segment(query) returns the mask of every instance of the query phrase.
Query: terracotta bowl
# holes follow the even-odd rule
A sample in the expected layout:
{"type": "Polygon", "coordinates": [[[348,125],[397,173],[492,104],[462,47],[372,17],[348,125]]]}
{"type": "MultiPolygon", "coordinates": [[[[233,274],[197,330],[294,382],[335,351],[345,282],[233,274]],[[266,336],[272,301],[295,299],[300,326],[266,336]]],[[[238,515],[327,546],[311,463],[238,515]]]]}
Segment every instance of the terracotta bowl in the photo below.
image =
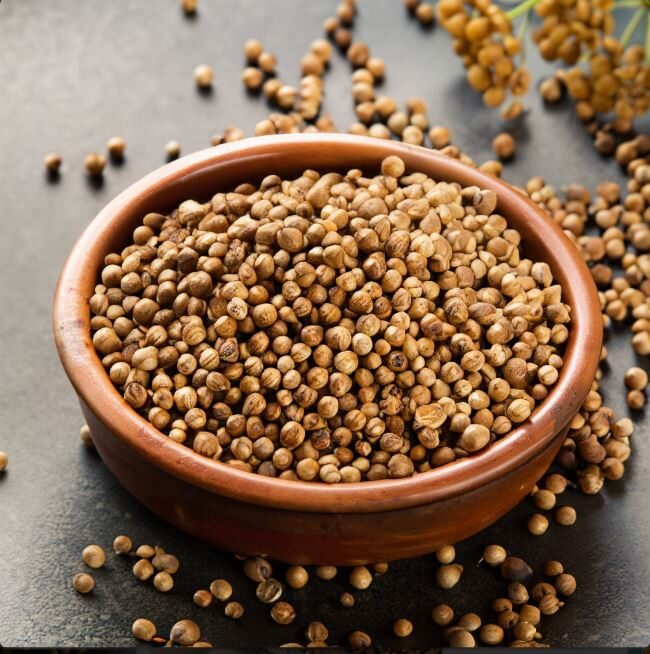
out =
{"type": "Polygon", "coordinates": [[[186,532],[216,546],[244,554],[262,553],[293,564],[356,564],[397,559],[423,554],[467,537],[487,527],[519,502],[549,467],[561,445],[569,423],[581,406],[596,372],[602,337],[599,303],[592,279],[577,251],[557,225],[509,185],[431,150],[389,141],[343,135],[315,134],[262,137],[203,150],[160,168],[121,193],[90,224],[70,254],[60,278],[54,302],[53,324],[59,356],[77,393],[99,454],[121,483],[150,510],[186,532]],[[402,157],[410,171],[422,171],[434,178],[492,189],[498,194],[498,209],[522,235],[524,251],[532,258],[548,262],[572,309],[572,325],[559,381],[530,419],[481,453],[410,478],[334,485],[281,480],[244,472],[204,457],[164,436],[128,406],[111,382],[91,344],[88,306],[105,254],[122,248],[147,211],[166,212],[187,198],[205,201],[216,192],[229,190],[244,181],[259,180],[270,173],[297,177],[306,167],[323,171],[359,168],[375,174],[383,157],[393,154],[402,157]]]}

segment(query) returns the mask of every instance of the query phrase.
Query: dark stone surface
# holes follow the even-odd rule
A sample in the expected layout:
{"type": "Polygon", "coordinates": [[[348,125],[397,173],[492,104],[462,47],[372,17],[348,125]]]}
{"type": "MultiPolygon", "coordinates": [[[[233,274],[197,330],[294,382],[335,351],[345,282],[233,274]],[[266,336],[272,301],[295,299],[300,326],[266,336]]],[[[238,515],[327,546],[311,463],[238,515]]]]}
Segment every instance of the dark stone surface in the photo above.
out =
{"type": "MultiPolygon", "coordinates": [[[[146,512],[121,489],[96,456],[79,445],[80,411],[54,350],[50,327],[50,306],[57,275],[76,237],[106,202],[133,181],[164,162],[163,144],[176,137],[186,152],[206,146],[211,135],[233,123],[249,131],[268,111],[263,101],[247,97],[240,83],[242,41],[256,35],[278,56],[280,76],[292,84],[298,81],[297,61],[334,7],[334,2],[203,0],[197,19],[185,19],[174,0],[97,2],[6,0],[0,4],[0,197],[1,201],[0,448],[10,453],[9,471],[0,478],[0,640],[4,646],[74,646],[116,647],[133,645],[130,622],[141,615],[154,619],[163,634],[181,616],[198,619],[206,638],[220,646],[263,646],[304,639],[302,632],[309,619],[323,620],[331,630],[331,643],[344,643],[348,632],[361,627],[383,646],[429,647],[442,644],[440,631],[430,622],[430,608],[440,601],[450,602],[458,612],[474,610],[488,617],[490,600],[505,587],[493,572],[476,565],[484,545],[498,541],[538,566],[547,558],[559,558],[578,579],[578,593],[558,615],[543,621],[544,640],[556,646],[644,646],[650,633],[647,593],[650,583],[649,456],[646,421],[639,415],[629,475],[593,499],[569,491],[560,500],[578,507],[578,525],[568,530],[553,524],[546,535],[536,539],[526,534],[525,519],[533,508],[527,501],[493,527],[457,547],[466,571],[462,584],[448,593],[435,588],[433,556],[397,563],[366,592],[357,592],[357,605],[348,612],[337,608],[337,596],[346,587],[344,570],[335,582],[314,581],[303,591],[287,593],[299,616],[289,628],[273,624],[233,557],[192,540],[146,512]],[[129,533],[137,543],[157,543],[180,556],[182,565],[174,591],[166,596],[134,580],[128,561],[109,556],[107,568],[96,573],[97,589],[91,597],[78,596],[70,587],[71,576],[82,569],[80,550],[93,541],[108,547],[118,533],[129,533]],[[230,579],[247,612],[240,621],[226,620],[219,605],[202,611],[191,603],[191,594],[219,576],[230,579]],[[83,174],[82,158],[117,133],[125,137],[129,146],[123,166],[108,165],[103,186],[90,185],[83,174]],[[196,93],[191,75],[195,65],[206,62],[215,67],[215,90],[209,97],[196,93]],[[46,181],[41,157],[53,149],[65,157],[59,182],[46,181]],[[391,634],[390,621],[404,615],[415,622],[414,635],[401,643],[391,634]]],[[[439,29],[422,30],[404,11],[399,1],[362,1],[357,31],[388,64],[388,76],[382,91],[401,99],[418,94],[428,99],[432,122],[452,126],[455,142],[481,161],[490,156],[490,140],[499,130],[498,119],[465,87],[459,62],[451,56],[448,37],[439,29]]],[[[615,164],[598,158],[569,108],[545,109],[531,92],[529,118],[515,130],[520,145],[516,161],[505,168],[507,179],[519,183],[538,173],[559,188],[569,180],[592,185],[602,178],[621,179],[615,164]]],[[[352,119],[348,63],[336,54],[326,78],[327,108],[345,129],[352,119]]],[[[610,341],[611,360],[617,363],[603,384],[608,403],[625,415],[622,378],[624,369],[635,361],[626,334],[610,341]]]]}

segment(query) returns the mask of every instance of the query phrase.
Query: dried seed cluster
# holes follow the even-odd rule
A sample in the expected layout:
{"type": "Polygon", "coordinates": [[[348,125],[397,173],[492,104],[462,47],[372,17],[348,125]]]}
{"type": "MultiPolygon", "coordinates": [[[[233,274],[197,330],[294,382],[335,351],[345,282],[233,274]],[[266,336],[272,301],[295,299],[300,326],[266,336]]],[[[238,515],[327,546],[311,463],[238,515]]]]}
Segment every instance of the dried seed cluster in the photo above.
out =
{"type": "Polygon", "coordinates": [[[330,483],[405,477],[477,452],[527,419],[558,378],[570,315],[547,264],[521,258],[520,237],[496,211],[495,192],[434,181],[419,173],[405,174],[404,162],[394,156],[383,160],[381,174],[365,178],[360,170],[321,174],[309,170],[293,181],[267,176],[258,188],[246,183],[203,204],[188,199],[170,215],[148,214],[134,232],[132,245],[106,257],[101,279],[91,300],[93,342],[111,379],[129,404],[172,439],[188,445],[201,455],[265,475],[330,483]]]}
{"type": "MultiPolygon", "coordinates": [[[[467,79],[471,87],[482,94],[483,101],[489,107],[496,107],[504,103],[510,95],[516,98],[525,94],[528,90],[530,82],[530,74],[523,64],[518,64],[517,57],[521,52],[522,46],[520,38],[513,33],[513,25],[505,11],[496,3],[479,0],[439,0],[438,9],[441,25],[452,35],[454,52],[461,58],[467,71],[467,79]]],[[[512,119],[521,113],[522,107],[520,102],[515,98],[504,112],[504,118],[512,119]]]]}

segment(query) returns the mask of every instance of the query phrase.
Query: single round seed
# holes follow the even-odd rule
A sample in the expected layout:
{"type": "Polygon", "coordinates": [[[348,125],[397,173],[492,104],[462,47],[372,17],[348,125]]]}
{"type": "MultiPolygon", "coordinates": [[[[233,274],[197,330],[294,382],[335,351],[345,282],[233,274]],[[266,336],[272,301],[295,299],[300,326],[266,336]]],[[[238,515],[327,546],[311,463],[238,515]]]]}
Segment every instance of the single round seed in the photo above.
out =
{"type": "Polygon", "coordinates": [[[514,605],[520,605],[524,604],[528,601],[529,597],[528,590],[522,583],[518,582],[511,582],[508,587],[508,597],[514,605]]]}
{"type": "Polygon", "coordinates": [[[154,586],[158,591],[163,592],[168,592],[173,589],[174,583],[172,575],[167,572],[159,572],[155,575],[153,580],[154,586]]]}
{"type": "Polygon", "coordinates": [[[349,646],[354,650],[364,650],[370,648],[372,645],[372,640],[369,635],[362,631],[354,631],[349,635],[348,640],[349,646]]]}
{"type": "Polygon", "coordinates": [[[194,621],[187,619],[183,619],[174,624],[170,632],[169,640],[178,645],[184,647],[188,647],[200,640],[201,634],[200,628],[194,621]]]}
{"type": "Polygon", "coordinates": [[[549,525],[549,521],[544,515],[537,513],[530,515],[527,522],[528,531],[533,535],[538,536],[544,534],[547,530],[549,525]]]}
{"type": "Polygon", "coordinates": [[[114,539],[112,547],[113,547],[113,551],[117,554],[127,554],[131,552],[133,547],[132,540],[128,536],[124,535],[119,535],[114,539]]]}
{"type": "Polygon", "coordinates": [[[323,623],[319,622],[311,622],[308,626],[305,632],[305,636],[308,641],[313,642],[326,642],[329,635],[329,632],[327,628],[323,623]]]}
{"type": "Polygon", "coordinates": [[[53,175],[59,172],[62,162],[62,157],[57,153],[52,152],[47,154],[44,158],[44,165],[47,172],[53,175]]]}
{"type": "Polygon", "coordinates": [[[279,624],[284,625],[292,623],[295,619],[296,615],[295,611],[292,605],[284,601],[278,601],[271,609],[271,616],[274,621],[279,624]]]}
{"type": "Polygon", "coordinates": [[[532,497],[535,504],[538,509],[543,510],[550,510],[555,506],[556,502],[556,496],[549,490],[543,489],[535,492],[532,497]]]}
{"type": "Polygon", "coordinates": [[[302,566],[292,566],[287,569],[286,576],[287,585],[294,589],[301,589],[308,583],[309,577],[308,571],[302,566]]]}
{"type": "Polygon", "coordinates": [[[568,596],[572,595],[575,591],[577,586],[576,580],[574,576],[566,573],[561,573],[555,580],[554,585],[558,592],[563,595],[568,596]]]}
{"type": "Polygon", "coordinates": [[[109,154],[113,159],[118,160],[123,158],[126,147],[126,143],[123,137],[116,136],[111,138],[107,141],[107,150],[109,154]]]}
{"type": "Polygon", "coordinates": [[[194,73],[194,78],[196,83],[198,87],[202,89],[206,89],[211,87],[213,82],[214,76],[212,68],[206,64],[201,64],[195,68],[194,73]]]}
{"type": "Polygon", "coordinates": [[[505,634],[503,629],[498,624],[484,624],[479,631],[479,640],[486,645],[498,645],[503,641],[505,634]]]}
{"type": "Polygon", "coordinates": [[[449,564],[453,562],[455,558],[455,548],[451,545],[446,545],[436,551],[436,559],[441,563],[445,564],[449,564]]]}
{"type": "Polygon", "coordinates": [[[343,592],[339,598],[339,602],[342,607],[346,608],[350,608],[354,606],[355,602],[355,598],[351,593],[347,592],[343,592]]]}
{"type": "Polygon", "coordinates": [[[625,372],[624,380],[626,387],[630,390],[638,390],[636,391],[644,390],[648,385],[648,375],[646,371],[638,367],[631,367],[625,372]]]}
{"type": "Polygon", "coordinates": [[[146,544],[138,546],[135,553],[138,557],[146,559],[153,558],[157,552],[153,546],[146,544]]]}
{"type": "Polygon", "coordinates": [[[264,558],[257,556],[245,560],[243,566],[244,573],[251,580],[259,583],[271,577],[273,570],[271,564],[264,558]]]}
{"type": "Polygon", "coordinates": [[[243,616],[245,611],[243,606],[241,603],[234,601],[230,601],[225,605],[224,610],[224,614],[228,617],[232,619],[238,619],[243,616]]]}
{"type": "Polygon", "coordinates": [[[79,573],[74,575],[72,582],[73,587],[78,593],[85,594],[91,592],[95,586],[95,582],[94,578],[90,575],[86,573],[79,573]]]}
{"type": "Polygon", "coordinates": [[[98,569],[104,566],[106,559],[105,551],[99,545],[87,545],[82,552],[82,559],[87,566],[94,569],[98,569]]]}
{"type": "Polygon", "coordinates": [[[356,566],[351,571],[349,577],[349,582],[355,589],[364,590],[370,586],[373,580],[372,575],[365,566],[356,566]]]}
{"type": "Polygon", "coordinates": [[[172,140],[167,142],[165,146],[165,152],[169,160],[177,159],[180,155],[181,149],[180,143],[176,140],[172,140]]]}
{"type": "Polygon", "coordinates": [[[432,609],[432,618],[435,624],[439,626],[447,626],[453,621],[454,617],[454,613],[453,609],[449,606],[445,604],[439,604],[432,609]]]}
{"type": "Polygon", "coordinates": [[[495,566],[499,565],[504,562],[507,556],[507,552],[502,546],[498,545],[490,545],[485,548],[482,559],[490,566],[495,566]]]}
{"type": "Polygon", "coordinates": [[[84,160],[84,165],[87,172],[91,177],[100,177],[102,174],[106,164],[106,158],[102,155],[98,153],[91,153],[86,156],[84,160]]]}
{"type": "Polygon", "coordinates": [[[83,445],[89,448],[94,448],[94,444],[90,430],[89,426],[85,424],[80,428],[80,439],[83,445]]]}
{"type": "Polygon", "coordinates": [[[448,640],[450,647],[455,648],[471,648],[475,646],[475,640],[472,634],[468,631],[464,629],[459,629],[452,632],[448,640]]]}
{"type": "Polygon", "coordinates": [[[223,602],[228,600],[233,594],[233,589],[231,583],[224,579],[217,579],[212,581],[210,585],[210,591],[214,597],[218,600],[223,602]]]}
{"type": "Polygon", "coordinates": [[[317,577],[323,580],[332,580],[337,574],[337,568],[334,566],[316,566],[315,573],[317,577]]]}
{"type": "Polygon", "coordinates": [[[558,508],[555,512],[554,516],[557,523],[563,526],[571,526],[576,522],[577,516],[576,510],[570,506],[563,506],[558,508]]]}
{"type": "Polygon", "coordinates": [[[452,564],[448,565],[443,565],[438,568],[435,576],[437,584],[442,588],[447,589],[453,588],[460,580],[463,570],[463,566],[458,564],[452,564]]]}
{"type": "Polygon", "coordinates": [[[196,605],[202,608],[207,608],[212,603],[213,595],[209,590],[200,589],[195,592],[193,596],[193,600],[196,605]]]}
{"type": "Polygon", "coordinates": [[[403,638],[410,636],[413,631],[413,624],[408,620],[404,618],[400,618],[393,623],[393,631],[396,636],[403,638]]]}
{"type": "Polygon", "coordinates": [[[133,569],[133,575],[141,581],[145,581],[151,577],[154,574],[155,570],[151,562],[146,559],[140,559],[134,564],[133,569]]]}
{"type": "Polygon", "coordinates": [[[266,580],[265,580],[258,585],[256,591],[256,595],[259,600],[264,603],[269,604],[276,602],[282,595],[283,590],[281,582],[271,578],[266,580]]]}
{"type": "Polygon", "coordinates": [[[543,572],[545,576],[552,577],[556,577],[564,572],[563,564],[560,561],[550,560],[543,563],[543,572]]]}
{"type": "Polygon", "coordinates": [[[153,639],[157,632],[157,629],[154,623],[147,619],[139,618],[134,621],[132,625],[132,633],[134,637],[145,642],[149,642],[153,639]]]}
{"type": "Polygon", "coordinates": [[[514,139],[510,134],[504,132],[497,135],[492,142],[492,146],[493,150],[498,157],[503,160],[511,159],[514,156],[516,148],[516,143],[514,139]]]}

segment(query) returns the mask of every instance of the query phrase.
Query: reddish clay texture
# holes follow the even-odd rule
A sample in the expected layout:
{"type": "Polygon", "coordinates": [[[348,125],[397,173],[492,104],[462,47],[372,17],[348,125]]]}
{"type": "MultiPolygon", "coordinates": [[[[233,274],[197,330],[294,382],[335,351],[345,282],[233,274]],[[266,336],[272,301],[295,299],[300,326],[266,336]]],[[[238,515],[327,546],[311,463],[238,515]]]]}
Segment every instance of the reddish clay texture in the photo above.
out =
{"type": "Polygon", "coordinates": [[[165,166],[140,180],[107,205],[84,232],[67,260],[55,295],[53,325],[59,356],[77,393],[99,454],[123,485],[150,510],[187,532],[216,546],[244,554],[262,553],[289,563],[342,565],[391,560],[423,554],[472,535],[498,519],[524,497],[549,466],[560,447],[568,425],[588,393],[597,368],[602,338],[600,310],[594,283],[578,252],[558,227],[532,203],[506,183],[429,149],[390,141],[337,134],[271,136],[245,140],[201,151],[165,166]],[[332,485],[281,480],[244,472],[206,458],[166,437],[128,406],[111,382],[91,344],[88,306],[105,254],[122,248],[147,211],[165,212],[189,197],[205,202],[215,193],[267,175],[298,176],[306,167],[323,171],[359,168],[372,175],[387,155],[400,155],[409,171],[421,171],[436,179],[493,189],[498,194],[498,210],[521,234],[525,253],[532,258],[548,262],[572,309],[571,331],[559,380],[531,418],[481,453],[410,478],[332,485]]]}

